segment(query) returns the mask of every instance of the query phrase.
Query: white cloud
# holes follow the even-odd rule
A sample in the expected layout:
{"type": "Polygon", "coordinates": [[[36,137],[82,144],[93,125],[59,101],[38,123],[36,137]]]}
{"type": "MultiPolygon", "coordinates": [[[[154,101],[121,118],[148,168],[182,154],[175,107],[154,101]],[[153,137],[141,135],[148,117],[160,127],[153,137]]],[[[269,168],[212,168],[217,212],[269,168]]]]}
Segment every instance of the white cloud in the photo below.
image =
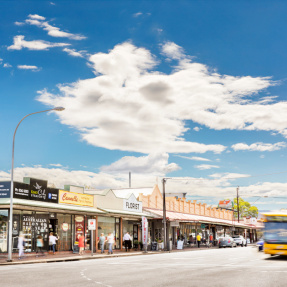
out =
{"type": "Polygon", "coordinates": [[[7,49],[10,50],[21,50],[24,48],[26,48],[30,50],[48,50],[49,48],[58,47],[68,46],[71,44],[63,43],[53,43],[45,41],[39,40],[28,41],[24,40],[24,36],[22,35],[17,35],[19,36],[15,36],[13,40],[14,44],[8,47],[7,49]]]}
{"type": "Polygon", "coordinates": [[[53,2],[50,2],[51,5],[57,5],[53,2]]]}
{"type": "Polygon", "coordinates": [[[46,18],[42,16],[35,14],[30,14],[29,13],[28,18],[32,19],[41,20],[45,20],[46,18]]]}
{"type": "Polygon", "coordinates": [[[259,152],[268,151],[274,151],[279,150],[286,147],[286,143],[284,142],[280,142],[273,144],[268,143],[264,143],[258,142],[259,143],[254,143],[250,145],[248,145],[244,143],[238,143],[234,145],[231,146],[232,149],[236,151],[242,150],[255,151],[261,151],[259,152]]]}
{"type": "Polygon", "coordinates": [[[183,138],[188,130],[187,122],[192,121],[200,125],[204,125],[211,129],[220,130],[224,129],[237,130],[276,130],[282,133],[287,129],[287,124],[284,120],[287,110],[287,102],[278,102],[271,104],[258,104],[258,93],[275,84],[270,78],[245,76],[241,77],[222,75],[211,70],[205,65],[191,61],[191,57],[184,55],[181,49],[174,45],[164,46],[169,57],[180,58],[176,67],[169,75],[155,70],[157,59],[146,49],[136,47],[128,42],[116,46],[107,53],[98,53],[90,56],[90,62],[95,74],[94,78],[79,81],[65,85],[59,85],[59,94],[51,94],[45,90],[39,92],[39,101],[49,106],[65,106],[67,110],[59,115],[61,122],[78,129],[82,138],[90,144],[110,149],[115,149],[139,152],[147,154],[154,153],[187,153],[196,152],[203,153],[209,151],[221,153],[226,147],[219,145],[207,145],[187,141],[183,138]]]}
{"type": "Polygon", "coordinates": [[[260,158],[263,158],[261,159],[265,158],[265,155],[260,155],[260,158]]]}
{"type": "Polygon", "coordinates": [[[185,56],[183,48],[179,46],[173,42],[168,42],[163,45],[162,46],[162,53],[166,56],[171,59],[175,59],[178,60],[184,58],[185,56]]]}
{"type": "Polygon", "coordinates": [[[108,166],[102,166],[101,171],[109,173],[119,173],[119,174],[131,172],[141,174],[153,174],[156,176],[163,176],[168,173],[181,169],[177,164],[173,163],[168,164],[169,155],[166,153],[164,154],[151,154],[146,156],[138,157],[130,156],[126,156],[108,166]]]}
{"type": "Polygon", "coordinates": [[[83,51],[77,51],[74,49],[64,48],[63,51],[74,57],[84,57],[83,51]]]}
{"type": "Polygon", "coordinates": [[[86,37],[82,35],[69,33],[67,32],[61,31],[60,28],[50,25],[48,21],[44,21],[45,19],[46,18],[38,15],[29,15],[25,22],[26,23],[30,25],[34,25],[38,27],[44,29],[42,30],[48,31],[48,35],[54,37],[60,37],[67,38],[75,40],[81,40],[86,39],[86,37]]]}
{"type": "Polygon", "coordinates": [[[195,127],[194,127],[193,130],[197,132],[198,132],[203,128],[195,127]]]}
{"type": "Polygon", "coordinates": [[[144,14],[141,12],[137,12],[139,13],[135,13],[134,12],[133,17],[135,17],[135,18],[140,16],[144,14]]]}
{"type": "Polygon", "coordinates": [[[208,161],[209,163],[210,160],[206,158],[198,157],[190,157],[186,156],[176,155],[178,157],[190,160],[199,161],[208,161]]]}
{"type": "Polygon", "coordinates": [[[5,68],[11,68],[13,66],[8,63],[4,63],[3,66],[5,68]]]}
{"type": "Polygon", "coordinates": [[[214,168],[219,168],[219,166],[215,165],[202,164],[200,165],[193,166],[196,168],[200,170],[206,170],[214,168]]]}
{"type": "Polygon", "coordinates": [[[14,24],[18,26],[22,26],[26,24],[24,22],[20,22],[16,21],[14,24]]]}
{"type": "Polygon", "coordinates": [[[62,167],[62,165],[58,163],[59,164],[50,164],[50,166],[58,167],[62,167]]]}
{"type": "Polygon", "coordinates": [[[2,63],[3,59],[1,57],[0,59],[0,63],[2,63]]]}
{"type": "Polygon", "coordinates": [[[17,68],[19,69],[30,70],[34,71],[38,71],[41,69],[36,66],[32,65],[18,65],[17,68]]]}

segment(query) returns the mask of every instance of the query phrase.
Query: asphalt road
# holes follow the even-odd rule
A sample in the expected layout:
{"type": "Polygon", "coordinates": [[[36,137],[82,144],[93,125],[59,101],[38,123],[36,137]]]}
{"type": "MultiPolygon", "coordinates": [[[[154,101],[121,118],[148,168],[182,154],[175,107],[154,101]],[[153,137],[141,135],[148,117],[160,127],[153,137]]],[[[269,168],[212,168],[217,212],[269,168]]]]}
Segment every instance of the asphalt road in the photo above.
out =
{"type": "Polygon", "coordinates": [[[181,286],[261,286],[287,286],[287,258],[281,257],[271,257],[257,251],[255,247],[238,247],[231,249],[216,249],[195,251],[177,252],[163,254],[147,255],[143,255],[128,257],[87,260],[71,262],[34,264],[5,266],[0,266],[0,286],[18,287],[21,286],[51,286],[55,287],[59,286],[114,287],[170,286],[174,287],[181,286]]]}

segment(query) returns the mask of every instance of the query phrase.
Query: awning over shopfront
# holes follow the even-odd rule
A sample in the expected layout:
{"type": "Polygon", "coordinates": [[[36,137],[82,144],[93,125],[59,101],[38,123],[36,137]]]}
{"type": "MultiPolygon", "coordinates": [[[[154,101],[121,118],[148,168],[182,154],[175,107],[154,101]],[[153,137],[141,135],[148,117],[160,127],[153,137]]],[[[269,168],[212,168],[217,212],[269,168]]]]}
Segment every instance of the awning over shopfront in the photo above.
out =
{"type": "MultiPolygon", "coordinates": [[[[26,206],[31,207],[49,209],[54,209],[58,211],[60,210],[65,211],[73,211],[73,213],[80,212],[84,212],[88,214],[105,214],[105,212],[96,208],[89,207],[83,206],[79,206],[64,204],[59,204],[43,202],[40,201],[26,200],[14,198],[13,201],[13,208],[16,208],[17,206],[22,207],[26,206]]],[[[1,199],[0,200],[0,204],[2,207],[9,208],[10,200],[9,198],[3,198],[1,199]]]]}
{"type": "MultiPolygon", "coordinates": [[[[255,228],[249,225],[240,223],[233,221],[216,218],[208,217],[209,216],[204,216],[189,214],[170,211],[166,211],[166,216],[169,221],[191,222],[198,223],[206,223],[220,225],[232,226],[244,228],[255,228]]],[[[163,216],[163,211],[159,209],[144,208],[144,210],[150,213],[155,215],[155,217],[162,218],[163,216]]]]}
{"type": "Polygon", "coordinates": [[[108,209],[104,208],[106,209],[100,208],[105,212],[110,213],[114,215],[118,214],[121,215],[125,215],[138,216],[142,217],[141,216],[149,217],[153,217],[155,216],[145,213],[136,213],[136,212],[120,210],[108,209]]]}

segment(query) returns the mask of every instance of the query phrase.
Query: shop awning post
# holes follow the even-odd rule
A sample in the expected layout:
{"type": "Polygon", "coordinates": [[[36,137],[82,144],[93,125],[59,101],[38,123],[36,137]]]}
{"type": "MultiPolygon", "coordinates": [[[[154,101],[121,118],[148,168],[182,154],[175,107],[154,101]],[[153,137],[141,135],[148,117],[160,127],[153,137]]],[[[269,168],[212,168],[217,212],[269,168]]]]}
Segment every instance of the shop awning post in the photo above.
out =
{"type": "Polygon", "coordinates": [[[163,218],[164,234],[164,250],[168,250],[167,245],[167,239],[166,232],[167,234],[166,223],[166,209],[165,192],[165,188],[166,178],[164,178],[162,179],[163,187],[163,218]]]}
{"type": "Polygon", "coordinates": [[[31,115],[45,112],[54,111],[62,111],[66,108],[61,107],[57,107],[55,108],[37,112],[31,113],[22,118],[18,124],[14,132],[13,139],[12,152],[12,156],[11,175],[10,196],[9,218],[8,243],[8,257],[7,261],[10,262],[12,261],[12,231],[13,211],[13,197],[14,183],[13,185],[14,177],[14,155],[15,139],[16,133],[19,126],[24,119],[31,115]]]}

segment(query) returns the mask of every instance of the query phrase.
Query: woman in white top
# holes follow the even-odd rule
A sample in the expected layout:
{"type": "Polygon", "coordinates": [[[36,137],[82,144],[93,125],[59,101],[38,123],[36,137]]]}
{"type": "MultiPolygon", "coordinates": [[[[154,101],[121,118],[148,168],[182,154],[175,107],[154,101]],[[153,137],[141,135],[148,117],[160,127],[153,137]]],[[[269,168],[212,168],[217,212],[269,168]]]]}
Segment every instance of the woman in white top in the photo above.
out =
{"type": "Polygon", "coordinates": [[[20,232],[20,234],[18,238],[18,244],[19,254],[19,258],[20,260],[23,255],[24,257],[24,250],[25,238],[22,232],[20,232]]]}
{"type": "Polygon", "coordinates": [[[107,241],[108,243],[109,248],[108,253],[109,254],[113,254],[113,247],[114,241],[114,237],[112,233],[108,233],[107,241]]]}

